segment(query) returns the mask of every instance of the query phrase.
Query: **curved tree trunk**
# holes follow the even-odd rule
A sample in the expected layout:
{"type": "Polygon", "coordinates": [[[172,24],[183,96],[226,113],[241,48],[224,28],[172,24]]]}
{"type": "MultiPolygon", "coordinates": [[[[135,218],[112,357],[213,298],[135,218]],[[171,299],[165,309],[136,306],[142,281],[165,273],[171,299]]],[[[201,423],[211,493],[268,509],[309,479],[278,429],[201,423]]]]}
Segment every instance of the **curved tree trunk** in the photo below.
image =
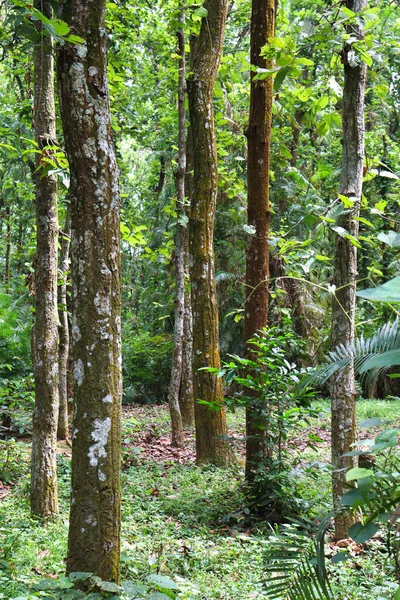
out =
{"type": "Polygon", "coordinates": [[[105,17],[106,0],[62,0],[59,16],[70,24],[74,32],[86,41],[81,45],[66,44],[58,50],[58,75],[62,121],[71,175],[70,193],[72,237],[71,249],[73,290],[71,331],[73,343],[74,373],[74,417],[72,451],[72,493],[68,547],[67,572],[85,571],[94,573],[106,581],[118,581],[120,574],[120,442],[122,386],[121,373],[120,224],[120,206],[118,173],[112,136],[107,78],[107,65],[105,17]]]}
{"type": "Polygon", "coordinates": [[[211,463],[219,465],[226,465],[233,458],[226,438],[227,431],[221,379],[203,369],[208,367],[220,369],[218,310],[214,269],[214,257],[213,240],[218,178],[217,171],[218,166],[213,109],[213,90],[222,51],[228,4],[227,0],[207,0],[204,5],[207,15],[202,21],[200,33],[192,45],[191,74],[188,80],[188,90],[190,121],[194,143],[193,148],[194,176],[191,203],[190,234],[191,287],[193,320],[193,355],[196,443],[196,459],[198,464],[211,463]]]}
{"type": "MultiPolygon", "coordinates": [[[[46,518],[58,513],[56,456],[58,412],[58,320],[57,297],[58,253],[57,180],[55,175],[49,175],[42,169],[41,154],[37,154],[35,178],[36,190],[36,218],[37,236],[35,266],[35,298],[34,353],[33,357],[35,384],[35,404],[33,420],[31,472],[31,514],[46,518]]],[[[54,65],[51,39],[48,38],[34,50],[34,115],[35,137],[39,149],[44,153],[52,152],[46,148],[54,145],[56,134],[54,91],[54,65]]],[[[44,0],[35,0],[35,6],[51,19],[52,13],[51,2],[44,0]]]]}
{"type": "MultiPolygon", "coordinates": [[[[251,88],[249,125],[246,133],[248,142],[248,225],[254,228],[254,234],[248,236],[246,255],[246,285],[247,297],[245,301],[244,322],[244,342],[247,356],[255,358],[252,346],[247,343],[255,334],[266,327],[268,319],[269,233],[270,204],[269,197],[270,149],[272,121],[273,84],[272,76],[260,81],[253,80],[255,73],[251,71],[251,88]]],[[[255,395],[252,405],[246,408],[246,480],[250,483],[254,481],[259,463],[265,458],[267,450],[266,439],[268,432],[262,415],[265,414],[265,406],[260,405],[259,397],[255,395]]],[[[267,44],[269,37],[273,37],[275,32],[275,0],[253,0],[252,7],[250,54],[251,65],[265,69],[271,68],[271,62],[260,56],[261,49],[267,44]]]]}
{"type": "MultiPolygon", "coordinates": [[[[345,45],[343,51],[344,74],[343,109],[343,154],[340,193],[353,200],[353,209],[340,220],[339,225],[344,228],[354,237],[358,236],[359,225],[356,219],[359,214],[362,190],[364,151],[364,99],[366,80],[366,64],[355,55],[352,46],[345,45]]],[[[345,469],[354,465],[354,458],[342,456],[350,451],[355,440],[355,401],[354,368],[350,366],[339,374],[331,384],[332,419],[332,462],[334,469],[332,476],[334,509],[340,510],[340,498],[346,490],[345,481],[345,469]]],[[[335,243],[334,272],[334,284],[337,289],[332,308],[332,319],[331,342],[334,349],[338,344],[351,345],[354,341],[356,285],[357,273],[357,248],[350,240],[337,235],[335,243]]],[[[353,518],[341,516],[335,520],[335,539],[348,538],[348,527],[354,522],[353,518]]],[[[367,6],[367,0],[346,0],[346,6],[357,14],[367,6]]],[[[357,24],[349,25],[349,33],[362,39],[362,32],[357,24]]]]}
{"type": "Polygon", "coordinates": [[[70,222],[70,208],[68,204],[65,220],[64,235],[61,244],[60,269],[62,279],[58,289],[59,303],[59,413],[57,437],[61,440],[66,440],[69,434],[68,417],[68,387],[67,383],[68,373],[68,363],[70,340],[67,301],[67,282],[70,259],[69,261],[71,227],[70,222]]]}

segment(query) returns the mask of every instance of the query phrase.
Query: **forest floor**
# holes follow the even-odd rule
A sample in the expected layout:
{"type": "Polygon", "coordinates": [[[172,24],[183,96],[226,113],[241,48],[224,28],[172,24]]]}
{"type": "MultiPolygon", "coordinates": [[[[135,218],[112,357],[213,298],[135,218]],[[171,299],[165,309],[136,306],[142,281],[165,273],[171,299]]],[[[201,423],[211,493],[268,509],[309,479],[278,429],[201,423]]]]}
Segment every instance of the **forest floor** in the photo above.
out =
{"type": "MultiPolygon", "coordinates": [[[[171,577],[179,587],[178,600],[261,600],[267,598],[262,583],[265,558],[273,528],[263,521],[251,520],[243,487],[243,445],[244,421],[242,412],[228,414],[229,432],[239,460],[227,470],[208,467],[200,468],[195,465],[194,434],[190,430],[186,435],[187,447],[183,450],[172,449],[169,438],[170,428],[166,406],[124,406],[123,435],[122,565],[122,576],[124,580],[145,581],[149,574],[159,573],[171,577]]],[[[59,598],[51,592],[33,590],[39,580],[54,580],[64,574],[66,553],[71,450],[68,444],[60,444],[58,462],[60,509],[59,519],[44,526],[29,517],[29,438],[0,443],[0,474],[7,472],[6,482],[0,482],[0,599],[16,598],[23,600],[40,597],[59,598]]],[[[304,514],[309,516],[330,512],[329,436],[328,402],[322,401],[323,412],[288,442],[292,454],[296,496],[304,514]]],[[[367,545],[346,544],[349,561],[329,567],[338,600],[375,600],[391,598],[395,586],[392,563],[387,554],[383,537],[377,537],[367,545]]],[[[363,400],[358,402],[358,421],[376,418],[399,421],[400,399],[382,401],[363,400]]],[[[332,544],[327,547],[327,555],[337,550],[332,544]]],[[[361,435],[369,437],[377,432],[375,427],[374,433],[362,431],[361,435]]]]}

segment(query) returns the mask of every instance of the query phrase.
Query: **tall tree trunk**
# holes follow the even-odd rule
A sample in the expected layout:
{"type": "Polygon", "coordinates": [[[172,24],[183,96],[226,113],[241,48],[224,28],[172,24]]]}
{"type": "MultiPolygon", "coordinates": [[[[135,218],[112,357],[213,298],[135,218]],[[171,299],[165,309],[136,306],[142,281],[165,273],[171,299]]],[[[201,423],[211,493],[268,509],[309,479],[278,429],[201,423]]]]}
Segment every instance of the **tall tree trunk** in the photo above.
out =
{"type": "MultiPolygon", "coordinates": [[[[190,280],[189,263],[189,225],[184,232],[185,236],[183,245],[184,259],[184,273],[185,287],[183,335],[182,362],[182,373],[179,400],[183,426],[185,428],[189,428],[193,426],[194,420],[194,403],[193,380],[193,331],[190,280]]],[[[190,205],[193,187],[193,143],[190,126],[187,131],[186,152],[185,195],[187,199],[187,206],[185,203],[185,216],[190,217],[190,205]]]]}
{"type": "Polygon", "coordinates": [[[71,229],[70,208],[68,204],[65,220],[64,235],[61,244],[60,269],[62,279],[59,288],[59,413],[57,437],[61,440],[67,440],[69,431],[68,422],[68,387],[67,383],[68,375],[68,362],[70,342],[68,313],[67,304],[67,281],[70,261],[69,258],[71,229]]]}
{"type": "MultiPolygon", "coordinates": [[[[244,342],[247,356],[254,358],[254,349],[247,343],[256,333],[266,327],[268,319],[269,233],[270,208],[269,197],[270,151],[272,121],[273,79],[269,77],[261,81],[254,80],[254,71],[251,71],[251,88],[249,125],[246,133],[248,142],[248,225],[254,228],[254,234],[249,235],[246,252],[246,283],[247,297],[245,301],[244,322],[244,342]]],[[[250,55],[251,65],[265,69],[272,68],[272,63],[260,55],[262,49],[275,32],[275,0],[253,0],[252,5],[250,55]]],[[[260,405],[260,399],[255,395],[254,400],[246,410],[246,480],[250,483],[254,481],[259,462],[265,457],[267,448],[264,440],[268,433],[262,418],[266,408],[260,405]]]]}
{"type": "MultiPolygon", "coordinates": [[[[352,46],[345,45],[343,51],[344,75],[343,108],[343,154],[340,193],[353,200],[353,209],[341,219],[338,224],[346,229],[352,236],[357,237],[359,228],[357,218],[359,214],[362,190],[364,151],[364,99],[366,80],[366,64],[356,55],[352,46]]],[[[345,491],[345,468],[353,466],[353,458],[343,456],[351,447],[355,440],[355,401],[356,397],[353,366],[351,365],[336,376],[331,386],[332,418],[332,462],[334,469],[332,476],[334,509],[338,510],[340,506],[340,499],[345,491]]],[[[337,235],[335,242],[334,273],[334,284],[337,291],[333,301],[331,341],[333,348],[340,344],[347,346],[353,343],[355,324],[355,299],[357,272],[357,248],[349,240],[337,235]]],[[[335,522],[335,539],[348,538],[348,528],[355,520],[340,515],[335,522]]],[[[346,6],[357,14],[367,6],[367,0],[346,0],[346,6]]],[[[362,31],[356,22],[347,29],[351,35],[362,39],[362,31]]]]}
{"type": "Polygon", "coordinates": [[[72,455],[72,493],[68,547],[67,572],[85,571],[94,573],[107,581],[118,581],[120,576],[120,445],[122,387],[121,370],[120,222],[119,176],[112,137],[107,72],[105,13],[106,0],[61,0],[59,16],[73,27],[74,33],[86,40],[82,45],[65,44],[58,50],[58,75],[62,121],[71,175],[70,197],[72,238],[71,249],[73,290],[71,331],[73,343],[74,373],[74,413],[72,455]]]}
{"type": "Polygon", "coordinates": [[[5,267],[5,288],[7,293],[11,292],[10,291],[11,275],[11,241],[12,237],[11,218],[10,208],[8,204],[5,211],[6,219],[6,244],[5,267]]]}
{"type": "Polygon", "coordinates": [[[218,178],[217,171],[218,167],[213,108],[213,90],[222,52],[228,4],[227,0],[207,0],[204,5],[208,15],[202,19],[200,34],[192,45],[191,60],[191,74],[188,80],[188,91],[190,119],[194,143],[193,149],[194,169],[193,192],[191,200],[190,239],[191,286],[193,319],[193,358],[196,438],[196,459],[198,464],[211,463],[224,466],[231,460],[231,453],[226,437],[227,431],[221,379],[204,369],[208,367],[220,369],[218,312],[214,266],[214,255],[213,240],[218,178]]]}
{"type": "Polygon", "coordinates": [[[179,151],[178,164],[176,175],[177,199],[177,212],[178,216],[177,229],[175,237],[175,278],[176,282],[175,289],[176,294],[175,305],[174,340],[174,348],[168,399],[172,428],[172,446],[183,447],[184,443],[183,427],[179,401],[182,374],[185,295],[185,278],[184,247],[186,224],[181,221],[184,214],[185,196],[186,148],[185,100],[186,91],[185,46],[184,24],[185,20],[185,11],[182,7],[180,15],[181,29],[177,32],[179,57],[178,82],[178,147],[179,151]]]}
{"type": "MultiPolygon", "coordinates": [[[[58,412],[58,322],[57,299],[58,251],[57,176],[42,171],[41,154],[37,154],[35,179],[36,189],[36,220],[37,234],[35,268],[35,339],[33,360],[35,384],[35,405],[33,419],[31,473],[31,514],[46,518],[58,513],[56,456],[58,412]]],[[[47,37],[34,51],[34,118],[35,136],[39,151],[43,151],[48,146],[54,145],[56,133],[54,93],[54,66],[52,40],[47,37]]],[[[52,12],[51,1],[35,0],[35,5],[46,17],[51,18],[52,12]]]]}

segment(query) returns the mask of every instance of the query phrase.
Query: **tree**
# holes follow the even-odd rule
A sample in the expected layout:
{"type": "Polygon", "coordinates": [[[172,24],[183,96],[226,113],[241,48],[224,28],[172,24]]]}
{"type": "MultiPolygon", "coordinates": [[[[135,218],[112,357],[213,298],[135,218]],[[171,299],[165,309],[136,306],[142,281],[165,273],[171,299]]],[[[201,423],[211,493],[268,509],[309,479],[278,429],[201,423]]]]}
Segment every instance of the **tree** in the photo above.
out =
{"type": "MultiPolygon", "coordinates": [[[[248,226],[253,231],[249,232],[246,253],[246,295],[244,317],[244,339],[246,356],[254,359],[254,346],[248,344],[255,334],[266,327],[268,319],[269,235],[270,202],[269,198],[270,152],[272,120],[273,80],[271,76],[261,80],[253,69],[273,69],[272,61],[262,56],[262,49],[275,34],[276,0],[253,0],[251,24],[250,59],[252,68],[249,124],[246,132],[248,143],[248,206],[247,210],[248,226]]],[[[266,414],[265,406],[261,406],[256,392],[254,394],[254,402],[246,407],[246,478],[249,483],[253,481],[257,471],[257,465],[267,452],[265,440],[268,433],[265,421],[266,414]]]]}
{"type": "MultiPolygon", "coordinates": [[[[359,228],[359,215],[362,191],[364,160],[364,101],[366,81],[366,64],[351,43],[345,42],[343,49],[344,79],[342,119],[343,119],[343,149],[340,194],[348,199],[351,208],[340,217],[335,241],[334,264],[334,277],[335,293],[332,309],[331,342],[333,349],[342,344],[348,348],[354,344],[355,328],[355,311],[357,268],[357,239],[359,228]],[[346,238],[342,234],[344,229],[347,233],[346,238]]],[[[334,469],[332,473],[333,501],[335,510],[340,509],[340,500],[345,490],[345,468],[353,466],[354,458],[342,456],[351,450],[355,439],[355,404],[356,394],[354,380],[354,367],[352,362],[333,378],[330,390],[332,406],[332,462],[334,469]]],[[[342,539],[348,536],[348,528],[354,521],[353,517],[342,515],[335,519],[335,539],[342,539]]],[[[362,40],[363,35],[359,20],[356,16],[348,26],[348,33],[355,39],[362,40]]],[[[346,7],[357,14],[367,7],[367,0],[346,0],[346,7]]]]}
{"type": "Polygon", "coordinates": [[[172,432],[172,445],[182,447],[184,443],[182,418],[179,401],[183,367],[183,344],[185,309],[185,245],[187,224],[184,220],[186,159],[186,121],[185,100],[186,96],[185,39],[184,31],[185,15],[185,9],[182,8],[180,14],[180,28],[177,33],[179,58],[178,77],[178,165],[176,173],[177,205],[178,222],[175,237],[175,312],[174,335],[174,348],[168,399],[171,418],[172,432]]]}
{"type": "Polygon", "coordinates": [[[70,212],[68,204],[65,220],[64,230],[61,244],[60,259],[60,263],[61,281],[59,287],[58,297],[59,307],[59,413],[57,437],[61,440],[66,440],[69,434],[68,415],[68,364],[70,344],[70,339],[67,300],[67,281],[69,272],[70,234],[70,212]]]}
{"type": "Polygon", "coordinates": [[[58,78],[63,129],[71,176],[70,193],[72,241],[71,248],[73,290],[72,295],[72,331],[74,366],[74,416],[72,458],[72,492],[68,548],[67,571],[90,571],[109,581],[119,581],[120,535],[120,466],[121,386],[120,247],[120,204],[118,175],[111,126],[107,72],[107,60],[105,20],[105,1],[65,0],[60,3],[59,17],[66,21],[77,36],[77,44],[67,43],[58,50],[58,78]]]}
{"type": "MultiPolygon", "coordinates": [[[[34,352],[33,361],[35,381],[35,404],[32,433],[31,486],[31,510],[33,514],[45,518],[58,513],[56,451],[59,402],[58,387],[58,321],[57,298],[58,235],[57,192],[57,176],[50,173],[45,159],[54,149],[56,133],[56,122],[54,96],[54,67],[52,38],[45,37],[41,23],[37,28],[42,32],[41,43],[34,48],[34,124],[36,141],[39,152],[36,156],[36,169],[34,175],[36,187],[36,222],[35,299],[34,352]]],[[[49,19],[52,15],[52,3],[45,0],[35,0],[35,6],[49,19]]]]}
{"type": "Polygon", "coordinates": [[[196,439],[196,459],[198,464],[211,463],[224,466],[232,457],[226,438],[227,431],[221,379],[205,369],[218,369],[220,362],[218,335],[219,325],[214,268],[214,256],[213,239],[218,177],[218,166],[213,107],[213,90],[222,51],[228,4],[227,0],[207,0],[202,11],[202,21],[199,35],[191,40],[191,73],[188,79],[188,90],[190,121],[193,138],[193,158],[194,170],[193,189],[191,201],[190,236],[191,290],[193,319],[193,359],[196,439]]]}

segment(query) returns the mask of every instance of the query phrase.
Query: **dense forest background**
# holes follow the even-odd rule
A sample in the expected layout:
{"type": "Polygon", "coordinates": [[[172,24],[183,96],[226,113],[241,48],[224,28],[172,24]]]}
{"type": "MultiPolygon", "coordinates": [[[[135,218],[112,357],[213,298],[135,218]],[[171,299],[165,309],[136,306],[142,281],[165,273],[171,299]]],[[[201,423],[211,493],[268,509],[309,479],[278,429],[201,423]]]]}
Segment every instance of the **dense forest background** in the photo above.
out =
{"type": "Polygon", "coordinates": [[[227,599],[254,598],[399,598],[398,473],[399,335],[397,322],[399,297],[400,57],[400,14],[397,2],[212,0],[195,4],[170,0],[94,2],[13,0],[0,2],[0,465],[1,598],[102,598],[121,592],[128,598],[227,599]],[[122,557],[120,563],[120,403],[122,394],[122,557]],[[72,446],[72,498],[68,548],[67,538],[72,446]],[[53,259],[42,259],[53,229],[53,259]],[[365,361],[385,352],[393,353],[363,370],[365,361]],[[57,463],[59,496],[53,487],[52,460],[57,463]],[[57,321],[45,321],[53,303],[57,321]],[[120,373],[121,335],[123,393],[120,373]]]}

